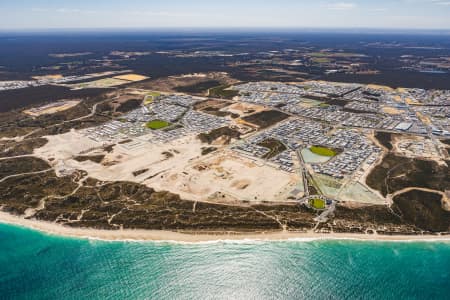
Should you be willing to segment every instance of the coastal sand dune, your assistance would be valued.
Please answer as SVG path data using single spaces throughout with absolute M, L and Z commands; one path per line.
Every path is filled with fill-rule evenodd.
M 110 241 L 166 241 L 192 243 L 219 241 L 265 240 L 281 241 L 298 240 L 335 240 L 337 239 L 348 240 L 399 241 L 450 241 L 450 236 L 434 235 L 423 235 L 405 236 L 401 235 L 353 234 L 336 233 L 326 234 L 311 232 L 305 232 L 299 233 L 278 231 L 280 232 L 240 233 L 233 232 L 203 233 L 186 233 L 158 230 L 102 230 L 83 228 L 73 228 L 49 222 L 33 220 L 11 215 L 4 212 L 0 212 L 0 223 L 4 223 L 22 226 L 50 234 L 72 237 L 92 239 L 98 239 Z

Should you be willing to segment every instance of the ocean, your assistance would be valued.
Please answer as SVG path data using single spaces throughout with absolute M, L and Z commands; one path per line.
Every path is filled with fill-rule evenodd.
M 311 240 L 278 242 L 260 241 L 213 242 L 194 244 L 163 242 L 117 242 L 59 237 L 20 227 L 0 224 L 0 299 L 446 299 L 450 298 L 450 242 L 395 242 L 336 240 Z

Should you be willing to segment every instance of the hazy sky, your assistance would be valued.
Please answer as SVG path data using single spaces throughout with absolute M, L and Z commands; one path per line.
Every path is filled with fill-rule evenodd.
M 275 28 L 290 27 L 335 28 L 386 28 L 419 29 L 450 29 L 450 0 L 345 0 L 341 1 L 301 0 L 188 0 L 81 0 L 74 1 L 53 0 L 0 0 L 0 30 L 15 29 L 74 28 L 158 28 L 181 27 L 225 28 L 244 27 L 271 27 Z

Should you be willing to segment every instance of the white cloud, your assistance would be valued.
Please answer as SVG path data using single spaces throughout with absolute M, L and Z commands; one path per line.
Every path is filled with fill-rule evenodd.
M 31 11 L 34 12 L 41 13 L 45 13 L 52 12 L 50 13 L 69 14 L 91 14 L 96 13 L 96 11 L 90 10 L 75 9 L 63 8 L 52 9 L 44 8 L 32 8 Z
M 373 8 L 371 9 L 370 10 L 370 11 L 375 12 L 385 12 L 389 10 L 386 8 Z
M 430 3 L 428 2 L 430 2 L 436 5 L 446 6 L 450 6 L 450 1 L 444 0 L 430 0 L 426 2 Z
M 325 6 L 329 9 L 332 10 L 350 10 L 356 8 L 356 4 L 355 3 L 343 2 L 338 2 L 336 3 L 331 3 Z
M 43 8 L 32 8 L 31 11 L 34 12 L 49 12 L 49 9 Z
M 141 11 L 124 11 L 123 14 L 133 15 L 150 16 L 171 17 L 199 17 L 206 16 L 206 15 L 198 13 L 183 12 L 179 12 L 173 11 L 174 12 L 166 11 L 148 11 L 145 10 Z
M 60 8 L 56 9 L 56 12 L 61 13 L 79 13 L 83 11 L 79 9 L 73 9 L 63 8 Z

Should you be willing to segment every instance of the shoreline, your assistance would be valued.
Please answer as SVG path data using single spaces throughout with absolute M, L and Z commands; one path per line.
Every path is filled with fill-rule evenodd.
M 94 240 L 132 242 L 142 242 L 146 241 L 153 242 L 194 243 L 236 241 L 301 241 L 324 240 L 341 240 L 374 241 L 411 242 L 430 242 L 434 241 L 439 242 L 450 242 L 450 235 L 393 235 L 334 233 L 327 234 L 323 233 L 305 232 L 284 232 L 250 233 L 233 233 L 225 232 L 221 234 L 205 233 L 184 233 L 172 231 L 160 230 L 131 229 L 117 230 L 107 230 L 69 227 L 45 221 L 31 220 L 9 214 L 10 213 L 0 212 L 0 224 L 5 224 L 23 227 L 51 235 L 63 237 L 67 237 Z

